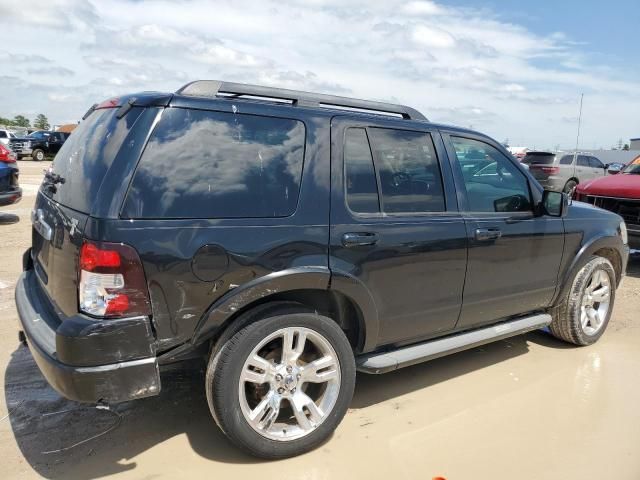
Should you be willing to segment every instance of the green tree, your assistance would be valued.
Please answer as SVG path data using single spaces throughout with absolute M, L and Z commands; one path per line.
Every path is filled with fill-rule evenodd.
M 630 148 L 629 144 L 624 144 L 623 149 L 624 151 L 628 151 Z
M 35 119 L 34 122 L 34 127 L 43 130 L 48 130 L 50 127 L 50 125 L 47 118 L 44 114 L 38 114 Z
M 0 118 L 0 125 L 5 126 L 13 126 L 13 121 L 7 118 L 1 117 Z
M 13 120 L 14 125 L 22 127 L 30 127 L 30 120 L 22 115 L 16 115 Z

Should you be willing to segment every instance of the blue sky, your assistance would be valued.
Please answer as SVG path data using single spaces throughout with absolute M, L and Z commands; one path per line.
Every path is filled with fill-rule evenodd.
M 640 5 L 639 1 L 606 2 L 493 0 L 481 2 L 410 0 L 222 0 L 214 2 L 203 0 L 31 0 L 29 9 L 20 2 L 0 1 L 0 40 L 5 47 L 0 56 L 0 116 L 26 115 L 31 118 L 43 111 L 55 124 L 77 120 L 92 103 L 113 95 L 143 90 L 174 91 L 189 80 L 211 78 L 271 85 L 410 104 L 435 121 L 469 126 L 517 146 L 572 148 L 575 142 L 579 95 L 585 93 L 581 148 L 607 147 L 640 135 L 640 77 L 639 46 Z
M 551 34 L 555 32 L 563 32 L 572 40 L 584 44 L 584 51 L 593 57 L 597 61 L 606 61 L 611 65 L 640 72 L 640 41 L 637 36 L 637 30 L 640 25 L 640 3 L 636 0 L 618 0 L 606 2 L 567 0 L 558 1 L 542 0 L 525 2 L 517 0 L 501 0 L 481 3 L 507 21 L 521 24 L 540 34 Z M 477 2 L 466 2 L 452 1 L 449 5 L 471 6 L 480 4 Z

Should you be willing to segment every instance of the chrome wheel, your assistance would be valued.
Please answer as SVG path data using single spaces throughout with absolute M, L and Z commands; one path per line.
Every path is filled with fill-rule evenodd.
M 611 291 L 611 279 L 606 271 L 598 269 L 594 271 L 584 292 L 581 303 L 581 324 L 583 332 L 587 335 L 594 335 L 601 330 L 605 322 L 610 307 Z
M 240 375 L 239 384 L 239 395 L 241 410 L 246 421 L 259 434 L 270 439 L 280 441 L 288 441 L 300 438 L 312 432 L 329 416 L 335 405 L 339 395 L 341 379 L 340 365 L 335 350 L 325 338 L 314 330 L 302 327 L 288 327 L 276 331 L 260 342 L 252 351 L 245 362 Z

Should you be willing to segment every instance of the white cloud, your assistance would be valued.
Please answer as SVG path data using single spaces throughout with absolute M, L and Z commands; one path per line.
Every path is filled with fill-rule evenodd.
M 433 2 L 429 1 L 411 1 L 402 7 L 402 11 L 410 15 L 439 15 L 444 13 L 444 9 L 439 5 Z
M 418 25 L 412 29 L 412 39 L 417 43 L 428 47 L 443 48 L 449 48 L 455 46 L 456 41 L 452 35 L 448 32 L 439 28 L 422 25 Z
M 245 0 L 240 7 L 237 2 L 217 2 L 214 8 L 208 0 L 185 0 L 180 2 L 141 0 L 37 0 L 27 9 L 17 1 L 0 5 L 0 38 L 8 53 L 0 54 L 0 62 L 13 66 L 0 77 L 0 116 L 45 112 L 51 120 L 79 118 L 91 103 L 129 91 L 152 90 L 174 91 L 188 81 L 200 78 L 224 79 L 401 102 L 421 109 L 430 119 L 473 126 L 494 136 L 542 145 L 571 144 L 575 136 L 574 128 L 561 118 L 575 116 L 580 92 L 586 92 L 584 135 L 604 144 L 638 133 L 630 130 L 638 122 L 634 107 L 640 99 L 632 71 L 594 63 L 588 46 L 560 32 L 544 35 L 531 31 L 528 26 L 505 22 L 491 10 L 455 7 L 432 1 L 372 0 Z M 44 55 L 42 46 L 55 45 Z

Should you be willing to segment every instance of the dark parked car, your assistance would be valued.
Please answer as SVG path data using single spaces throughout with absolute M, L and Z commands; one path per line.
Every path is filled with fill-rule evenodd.
M 16 154 L 2 144 L 0 144 L 0 206 L 4 206 L 16 203 L 22 198 L 22 191 L 18 183 L 19 171 L 16 162 Z
M 9 140 L 9 145 L 19 158 L 30 156 L 36 161 L 43 161 L 48 156 L 56 155 L 70 134 L 65 132 L 55 132 L 38 130 L 25 137 L 17 137 Z
M 297 455 L 322 443 L 339 424 L 351 402 L 357 370 L 375 375 L 546 326 L 557 337 L 577 345 L 591 345 L 605 332 L 618 285 L 624 275 L 629 251 L 621 217 L 582 203 L 569 206 L 565 193 L 545 191 L 499 143 L 479 132 L 431 123 L 412 107 L 215 81 L 196 81 L 173 93 L 144 93 L 113 99 L 92 108 L 56 157 L 40 189 L 33 214 L 33 245 L 24 255 L 24 271 L 16 286 L 16 304 L 33 356 L 47 380 L 65 397 L 84 402 L 118 402 L 159 394 L 161 367 L 193 357 L 207 363 L 205 390 L 213 418 L 233 442 L 254 455 L 271 458 Z

